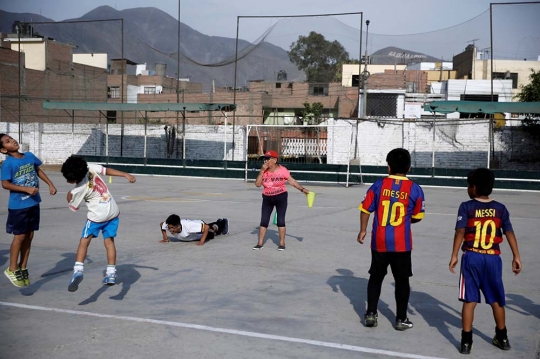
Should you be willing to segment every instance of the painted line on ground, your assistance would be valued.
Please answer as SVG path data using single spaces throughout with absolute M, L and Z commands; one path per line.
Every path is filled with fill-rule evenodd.
M 95 313 L 80 311 L 63 309 L 46 307 L 6 302 L 0 302 L 2 306 L 61 313 L 111 319 L 170 326 L 214 332 L 255 338 L 297 343 L 344 350 L 374 354 L 386 355 L 392 357 L 419 359 L 441 359 L 443 358 L 397 352 L 343 344 L 298 338 L 281 336 L 261 333 L 214 327 L 203 325 L 142 318 Z

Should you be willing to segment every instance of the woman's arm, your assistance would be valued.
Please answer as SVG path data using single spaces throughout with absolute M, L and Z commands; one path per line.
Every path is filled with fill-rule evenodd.
M 287 180 L 289 184 L 290 184 L 294 187 L 302 192 L 302 193 L 307 194 L 310 192 L 309 190 L 303 187 L 291 176 L 289 176 L 288 180 Z
M 255 183 L 256 187 L 261 187 L 262 183 L 262 180 L 264 172 L 268 169 L 269 165 L 265 162 L 261 167 L 261 168 L 257 176 Z

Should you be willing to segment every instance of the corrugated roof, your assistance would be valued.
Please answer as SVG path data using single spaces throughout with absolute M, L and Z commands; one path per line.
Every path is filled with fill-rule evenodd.
M 434 101 L 424 106 L 424 110 L 429 112 L 446 113 L 458 112 L 469 113 L 483 113 L 487 114 L 506 113 L 540 114 L 540 102 L 493 102 L 471 101 Z

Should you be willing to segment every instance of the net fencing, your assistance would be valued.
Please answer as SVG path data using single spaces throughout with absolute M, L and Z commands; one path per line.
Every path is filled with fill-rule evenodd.
M 182 96 L 197 95 L 197 102 L 216 102 L 216 88 L 248 94 L 251 80 L 297 83 L 305 82 L 306 74 L 290 61 L 287 52 L 299 38 L 313 32 L 320 33 L 327 41 L 336 41 L 343 45 L 351 61 L 367 60 L 371 78 L 367 88 L 384 90 L 386 85 L 377 82 L 376 64 L 390 64 L 404 68 L 412 67 L 420 61 L 434 61 L 442 75 L 433 82 L 450 76 L 444 64 L 469 46 L 475 47 L 477 60 L 488 64 L 491 58 L 508 61 L 495 63 L 494 74 L 512 81 L 512 97 L 527 80 L 521 71 L 516 79 L 517 67 L 528 65 L 521 60 L 537 60 L 540 53 L 540 24 L 534 15 L 540 12 L 540 3 L 534 2 L 526 4 L 493 4 L 492 14 L 488 9 L 464 22 L 439 30 L 413 34 L 380 34 L 366 30 L 362 21 L 369 18 L 369 14 L 319 15 L 299 17 L 240 18 L 238 52 L 233 39 L 222 39 L 219 53 L 206 52 L 190 45 L 188 37 L 194 34 L 187 26 L 180 24 L 180 54 L 177 47 L 176 19 L 170 18 L 162 26 L 175 30 L 157 37 L 142 31 L 125 19 L 124 25 L 119 21 L 76 23 L 33 24 L 34 29 L 42 35 L 76 46 L 74 53 L 107 53 L 109 58 L 126 58 L 138 63 L 147 63 L 150 72 L 154 64 L 166 64 L 165 75 L 173 77 L 182 77 L 200 83 L 200 87 L 182 89 Z M 165 148 L 165 156 L 174 157 L 183 154 L 182 136 L 186 136 L 186 147 L 189 152 L 188 138 L 191 125 L 206 124 L 214 127 L 227 121 L 221 113 L 187 114 L 187 132 L 183 134 L 179 115 L 174 113 L 151 113 L 146 119 L 141 113 L 122 113 L 112 114 L 95 112 L 42 111 L 42 101 L 110 101 L 107 94 L 107 71 L 92 71 L 53 57 L 50 65 L 41 76 L 27 74 L 21 95 L 2 86 L 1 122 L 20 122 L 23 133 L 26 125 L 42 122 L 61 124 L 80 123 L 96 129 L 115 122 L 142 128 L 146 124 L 158 128 Z M 245 106 L 253 109 L 249 115 L 237 115 L 237 121 L 243 125 L 234 132 L 241 136 L 245 124 L 262 124 L 277 112 L 283 119 L 300 117 L 303 102 L 326 98 L 341 98 L 355 84 L 354 73 L 337 73 L 335 79 L 342 82 L 344 86 L 329 87 L 327 92 L 311 85 L 305 93 L 291 92 L 285 99 L 263 103 L 260 111 L 252 98 Z M 537 165 L 533 148 L 521 145 L 530 141 L 520 129 L 520 119 L 504 120 L 501 127 L 495 126 L 494 153 L 500 168 L 518 168 Z M 444 117 L 435 127 L 441 142 L 467 153 L 467 144 L 458 138 L 466 118 L 448 122 Z M 374 115 L 369 119 L 382 130 L 405 128 L 403 120 Z M 419 78 L 401 78 L 399 86 L 406 91 L 427 92 L 428 82 Z M 451 94 L 458 97 L 473 94 L 478 88 L 470 85 Z M 328 106 L 323 111 L 322 120 L 338 116 L 336 107 Z M 416 120 L 419 127 L 429 127 L 432 121 L 424 115 Z M 243 137 L 239 136 L 234 144 L 226 144 L 240 154 Z M 16 81 L 18 74 L 13 71 L 3 83 Z M 163 85 L 163 92 L 176 93 L 174 86 Z M 197 157 L 216 158 L 215 152 L 210 152 Z M 295 140 L 302 143 L 303 133 Z M 494 26 L 490 35 L 490 19 Z M 121 143 L 131 143 L 126 139 L 120 139 Z M 235 61 L 238 76 L 235 82 Z M 199 128 L 197 134 L 207 131 Z M 121 130 L 121 136 L 130 131 Z M 387 136 L 381 133 L 381 142 Z M 227 158 L 227 154 L 221 153 L 221 158 Z M 394 144 L 404 144 L 403 139 Z M 122 155 L 131 152 L 121 150 Z

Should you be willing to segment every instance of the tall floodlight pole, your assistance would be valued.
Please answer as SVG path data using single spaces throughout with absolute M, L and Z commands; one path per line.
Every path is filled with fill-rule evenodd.
M 493 3 L 490 3 L 490 44 L 491 48 L 490 67 L 490 76 L 491 98 L 491 102 L 495 101 L 494 100 L 493 77 L 493 56 L 494 58 L 493 49 L 493 27 L 492 23 L 493 7 Z M 491 114 L 490 117 L 488 129 L 489 131 L 489 137 L 490 155 L 488 158 L 488 169 L 490 166 L 490 161 L 494 156 L 494 149 L 493 126 L 493 114 Z M 475 60 L 473 58 L 473 63 Z
M 179 90 L 180 68 L 180 38 L 181 32 L 180 28 L 181 24 L 181 0 L 178 0 L 178 19 L 177 38 L 178 36 L 177 43 L 177 64 L 176 87 L 176 102 L 179 103 L 179 94 L 180 88 Z M 185 161 L 185 120 L 183 121 L 182 144 L 182 159 Z M 176 111 L 176 133 L 178 134 L 179 113 L 180 112 Z M 178 158 L 178 143 L 176 152 Z
M 21 45 L 20 47 L 21 39 L 21 22 L 17 25 L 18 41 L 18 123 L 19 121 L 18 128 L 18 140 L 19 144 L 22 143 L 21 122 Z
M 366 83 L 367 79 L 369 76 L 369 74 L 367 70 L 368 66 L 368 40 L 369 28 L 370 20 L 366 20 L 366 45 L 364 62 L 364 70 L 362 74 L 363 96 L 363 100 L 362 117 L 365 118 L 367 113 L 367 92 Z
M 233 104 L 235 105 L 235 109 L 233 110 L 232 139 L 232 161 L 234 161 L 235 144 L 235 140 L 236 110 L 236 97 L 237 75 L 238 53 L 239 30 L 239 23 L 241 16 L 237 16 L 236 42 L 235 45 L 235 63 L 234 74 L 233 97 Z M 226 153 L 225 156 L 225 162 L 226 160 Z M 249 134 L 246 135 L 249 136 Z

